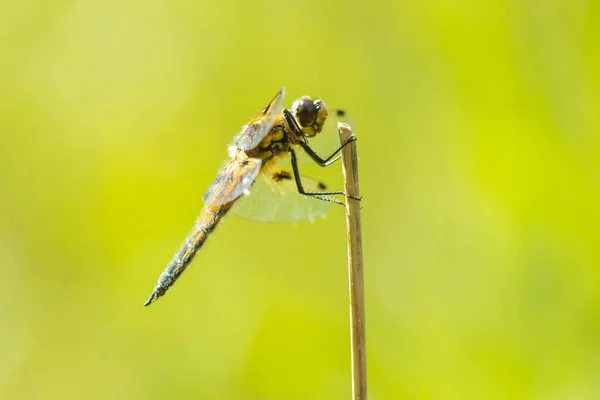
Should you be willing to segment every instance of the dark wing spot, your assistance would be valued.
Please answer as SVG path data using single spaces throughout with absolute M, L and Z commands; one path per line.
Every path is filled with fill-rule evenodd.
M 327 186 L 322 182 L 318 182 L 318 188 L 321 190 L 326 190 L 327 188 Z
M 339 109 L 337 109 L 336 112 L 336 116 L 339 117 L 345 117 L 346 113 L 345 110 Z
M 278 182 L 285 179 L 289 180 L 292 179 L 292 175 L 289 172 L 285 171 L 275 171 L 273 175 L 273 179 L 277 182 Z

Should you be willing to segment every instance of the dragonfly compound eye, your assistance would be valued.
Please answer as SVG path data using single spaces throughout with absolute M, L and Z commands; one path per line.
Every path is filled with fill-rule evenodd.
M 315 121 L 317 114 L 317 109 L 313 101 L 309 99 L 302 99 L 297 102 L 295 111 L 296 117 L 298 121 L 302 127 L 308 127 L 312 125 Z

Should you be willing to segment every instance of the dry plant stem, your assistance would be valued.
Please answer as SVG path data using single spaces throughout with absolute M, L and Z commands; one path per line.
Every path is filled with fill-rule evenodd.
M 349 290 L 350 304 L 351 350 L 352 374 L 352 386 L 353 400 L 367 400 L 366 351 L 365 324 L 364 289 L 361 224 L 360 211 L 361 207 L 360 201 L 350 198 L 346 198 L 346 209 L 348 252 Z M 356 141 L 344 146 L 342 153 L 344 184 L 344 192 L 348 195 L 356 198 L 360 198 L 358 175 L 358 158 L 356 148 Z M 351 128 L 347 124 L 338 123 L 339 136 L 342 144 L 349 140 L 353 135 Z

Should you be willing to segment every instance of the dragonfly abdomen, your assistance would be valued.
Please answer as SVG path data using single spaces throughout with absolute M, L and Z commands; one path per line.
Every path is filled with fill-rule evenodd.
M 231 203 L 216 207 L 208 205 L 202 211 L 180 249 L 176 253 L 163 272 L 159 277 L 158 281 L 151 295 L 144 305 L 146 306 L 154 302 L 165 294 L 168 289 L 172 286 L 185 270 L 210 233 L 214 230 L 220 219 L 224 216 L 231 206 Z

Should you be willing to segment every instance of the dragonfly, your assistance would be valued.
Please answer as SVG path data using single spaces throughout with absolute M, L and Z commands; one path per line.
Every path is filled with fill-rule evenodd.
M 344 204 L 332 196 L 341 195 L 348 197 L 343 191 L 329 191 L 323 183 L 300 175 L 297 150 L 301 150 L 318 165 L 324 167 L 331 165 L 341 157 L 340 152 L 344 146 L 357 139 L 353 136 L 326 157 L 321 157 L 309 144 L 309 140 L 321 132 L 328 116 L 327 106 L 321 98 L 313 100 L 308 96 L 304 96 L 293 102 L 291 109 L 282 108 L 286 89 L 282 87 L 275 96 L 240 132 L 228 149 L 229 159 L 203 196 L 204 206 L 184 242 L 160 276 L 150 296 L 144 305 L 148 306 L 163 296 L 187 268 L 198 251 L 219 222 L 231 209 L 233 213 L 258 221 L 295 221 L 323 216 L 331 203 Z M 291 171 L 278 167 L 289 156 Z M 336 110 L 336 116 L 343 116 L 343 110 Z M 277 199 L 273 201 L 265 200 L 269 197 Z

